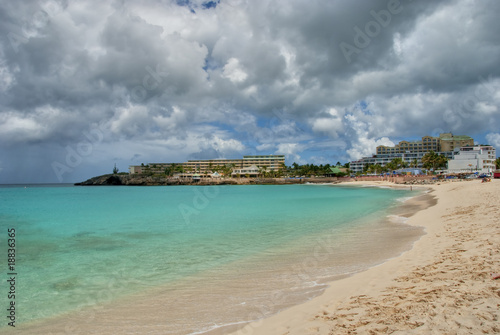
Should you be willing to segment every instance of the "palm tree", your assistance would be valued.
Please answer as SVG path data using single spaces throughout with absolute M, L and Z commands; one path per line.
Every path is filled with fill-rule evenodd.
M 281 163 L 279 167 L 279 171 L 283 172 L 281 173 L 283 174 L 285 174 L 289 171 L 286 170 L 288 170 L 287 166 L 283 163 Z
M 431 152 L 425 154 L 422 158 L 423 167 L 429 169 L 433 168 L 432 169 L 434 170 L 440 168 L 446 168 L 447 163 L 448 159 L 443 155 L 439 155 L 433 151 L 429 151 Z
M 260 167 L 259 168 L 259 174 L 263 177 L 265 178 L 267 175 L 267 166 L 262 166 Z
M 225 177 L 231 177 L 231 174 L 235 165 L 234 164 L 230 164 L 230 165 L 223 166 L 222 169 L 222 173 L 223 173 Z

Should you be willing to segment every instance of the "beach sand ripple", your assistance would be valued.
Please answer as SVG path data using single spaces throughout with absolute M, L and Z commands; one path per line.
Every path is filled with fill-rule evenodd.
M 424 266 L 415 267 L 409 274 L 395 278 L 392 284 L 376 296 L 362 295 L 354 296 L 337 307 L 334 311 L 319 314 L 315 317 L 329 324 L 331 334 L 482 334 L 500 333 L 499 312 L 500 295 L 499 282 L 492 279 L 491 274 L 499 270 L 500 251 L 498 247 L 500 243 L 498 231 L 500 227 L 499 221 L 500 213 L 499 207 L 486 203 L 475 206 L 457 207 L 450 212 L 442 216 L 445 230 L 444 235 L 455 243 L 440 252 L 434 261 Z M 494 198 L 493 193 L 484 195 Z M 472 222 L 468 218 L 475 218 Z

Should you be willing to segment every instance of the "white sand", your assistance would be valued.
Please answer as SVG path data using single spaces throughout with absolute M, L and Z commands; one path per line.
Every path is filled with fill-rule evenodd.
M 413 249 L 383 264 L 348 278 L 333 282 L 323 295 L 301 305 L 293 307 L 269 318 L 248 324 L 232 334 L 292 335 L 317 334 L 377 334 L 382 333 L 405 334 L 487 334 L 500 333 L 500 279 L 494 281 L 489 273 L 500 272 L 500 179 L 485 184 L 478 180 L 462 182 L 447 182 L 430 186 L 438 200 L 437 205 L 420 212 L 410 218 L 408 224 L 424 226 L 427 234 L 414 244 Z M 391 185 L 383 182 L 363 182 L 363 184 Z

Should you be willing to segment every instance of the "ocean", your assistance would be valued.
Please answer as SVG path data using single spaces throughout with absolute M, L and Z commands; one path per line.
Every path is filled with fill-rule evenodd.
M 16 325 L 43 325 L 47 319 L 55 327 L 65 319 L 101 334 L 115 321 L 114 327 L 136 328 L 138 333 L 165 334 L 199 334 L 267 316 L 321 294 L 328 282 L 371 267 L 406 250 L 422 233 L 421 229 L 406 225 L 390 216 L 403 199 L 415 194 L 405 190 L 324 185 L 173 186 L 161 187 L 76 187 L 68 185 L 18 185 L 0 187 L 0 239 L 4 255 L 0 257 L 3 284 L 9 278 L 7 250 L 8 230 L 15 229 L 15 291 Z M 9 306 L 8 287 L 3 285 L 0 294 L 0 306 L 3 311 Z M 8 326 L 5 318 L 0 330 Z

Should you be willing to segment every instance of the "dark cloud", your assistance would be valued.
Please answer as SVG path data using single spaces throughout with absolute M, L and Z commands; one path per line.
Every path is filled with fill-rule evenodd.
M 238 157 L 244 154 L 277 153 L 287 154 L 287 163 L 299 162 L 332 163 L 370 154 L 376 145 L 446 131 L 474 136 L 481 142 L 498 142 L 500 69 L 499 1 L 417 1 L 397 0 L 357 1 L 256 1 L 234 0 L 206 1 L 100 1 L 74 2 L 46 0 L 2 3 L 0 13 L 0 182 L 73 181 L 108 171 L 116 163 L 123 172 L 129 164 L 153 161 L 183 161 L 189 158 Z M 54 166 L 67 166 L 59 174 Z

